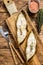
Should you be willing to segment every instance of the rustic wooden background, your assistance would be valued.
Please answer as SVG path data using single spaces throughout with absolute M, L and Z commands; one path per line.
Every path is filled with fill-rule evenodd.
M 0 65 L 14 65 L 14 62 L 9 48 L 7 41 L 0 35 Z M 9 15 L 3 3 L 3 0 L 0 0 L 0 27 L 2 25 L 6 25 L 4 24 L 5 20 L 9 17 Z M 27 0 L 14 0 L 14 2 L 15 2 L 18 9 L 18 10 L 29 1 Z M 39 53 L 37 55 L 39 61 L 41 65 L 43 65 L 43 52 L 42 55 L 40 50 Z M 35 64 L 33 61 L 33 59 L 29 61 L 29 65 L 37 65 L 39 64 Z M 43 8 L 43 0 L 41 0 L 40 4 L 40 8 Z

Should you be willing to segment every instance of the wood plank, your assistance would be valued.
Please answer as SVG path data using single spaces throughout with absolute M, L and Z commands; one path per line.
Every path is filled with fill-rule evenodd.
M 0 12 L 5 12 L 6 10 L 6 8 L 5 8 L 2 0 L 0 0 Z
M 9 49 L 0 49 L 0 65 L 14 65 L 13 59 Z
M 2 49 L 6 48 L 4 49 L 9 48 L 8 44 L 6 40 L 4 38 L 0 37 L 0 49 Z
M 29 0 L 25 0 L 23 1 L 24 0 L 19 0 L 18 2 L 18 0 L 14 0 L 14 2 L 16 5 L 18 10 L 22 8 L 28 1 Z M 7 10 L 4 5 L 3 0 L 0 0 L 0 12 L 7 12 Z
M 0 13 L 0 26 L 3 25 L 5 20 L 9 17 L 8 13 Z
M 38 41 L 37 48 L 37 56 L 41 64 L 43 64 L 43 44 L 40 43 L 40 41 Z
M 43 0 L 41 0 L 40 3 L 40 8 L 43 8 Z
M 0 22 L 2 20 L 6 20 L 7 17 L 8 19 L 9 14 L 7 13 L 0 13 Z
M 14 1 L 16 5 L 18 10 L 22 8 L 28 1 L 29 0 L 21 0 L 17 1 L 19 0 L 14 0 Z

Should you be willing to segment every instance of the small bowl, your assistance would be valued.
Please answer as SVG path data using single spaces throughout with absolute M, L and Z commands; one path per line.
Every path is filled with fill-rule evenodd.
M 30 12 L 33 13 L 37 13 L 39 11 L 40 5 L 40 0 L 29 0 L 28 3 L 28 7 Z M 38 9 L 36 11 L 32 11 L 32 9 L 30 7 L 30 3 L 33 2 L 33 1 L 37 3 L 38 5 Z

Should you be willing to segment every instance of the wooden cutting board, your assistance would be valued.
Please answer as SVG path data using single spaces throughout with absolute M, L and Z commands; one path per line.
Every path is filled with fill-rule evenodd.
M 36 31 L 36 28 L 34 26 L 30 18 L 28 15 L 27 12 L 25 12 L 26 17 L 29 24 L 28 26 L 30 26 L 30 27 L 28 27 L 28 32 L 30 32 L 32 29 L 36 37 L 36 40 L 37 40 L 37 50 L 36 50 L 36 54 L 33 56 L 33 61 L 35 63 L 35 65 L 39 64 L 38 65 L 41 65 L 38 59 L 38 57 L 37 57 L 37 51 L 39 53 L 40 50 L 41 54 L 43 54 L 43 46 L 41 45 L 42 43 L 41 43 L 41 40 L 39 39 L 37 31 Z M 15 28 L 17 27 L 15 26 L 16 20 L 17 19 L 18 13 L 16 13 L 7 19 L 6 22 L 13 36 L 14 39 L 15 40 L 16 37 L 15 35 L 16 35 L 15 32 L 16 32 L 16 29 Z M 23 49 L 25 52 L 26 42 L 25 41 L 20 46 L 21 49 Z M 40 48 L 38 47 L 40 45 Z M 40 48 L 42 48 L 40 49 Z M 23 10 L 24 11 L 24 10 Z M 42 49 L 42 50 L 41 49 Z M 36 61 L 35 61 L 36 60 Z M 29 63 L 29 62 L 28 63 Z
M 0 63 L 1 65 L 6 64 L 7 65 L 8 64 L 8 65 L 14 65 L 13 60 L 6 41 L 5 41 L 5 39 L 2 38 L 2 37 L 0 37 L 0 48 L 1 48 L 0 50 L 2 51 L 0 52 Z M 43 64 L 43 53 L 42 53 L 43 51 L 42 51 L 42 47 L 43 45 L 42 44 L 38 44 L 37 49 L 39 50 L 37 51 L 36 55 L 29 61 L 29 65 L 32 65 L 33 64 L 33 65 L 38 65 L 38 63 L 37 63 L 39 61 L 40 63 Z M 0 7 L 1 9 L 0 9 L 1 13 L 0 13 L 1 15 L 0 15 L 0 20 L 1 22 L 4 21 L 8 16 L 7 15 L 9 14 L 4 12 L 8 12 L 6 11 L 5 7 L 2 6 L 2 7 Z M 18 2 L 22 2 L 22 3 L 25 2 L 25 1 L 17 1 L 15 0 L 16 5 L 19 5 Z M 19 6 L 18 6 L 18 9 L 19 9 Z M 3 11 L 4 13 L 2 13 Z M 0 25 L 2 25 L 2 23 Z M 4 48 L 3 50 L 2 48 Z M 36 55 L 38 56 L 36 57 Z M 37 58 L 39 59 L 37 60 Z M 36 59 L 35 61 L 34 59 Z M 2 40 L 4 40 L 2 41 Z M 5 47 L 7 47 L 5 48 Z M 5 61 L 5 60 L 7 60 Z M 37 62 L 36 61 L 37 60 Z M 27 1 L 26 1 L 27 2 Z M 1 2 L 2 3 L 2 2 Z M 4 15 L 3 14 L 4 14 Z M 3 22 L 4 23 L 4 22 Z M 4 43 L 4 44 L 3 43 Z M 1 55 L 2 55 L 2 56 Z M 36 58 L 35 57 L 36 57 Z M 2 60 L 1 60 L 2 59 Z M 12 60 L 11 59 L 12 59 Z M 36 62 L 36 63 L 35 62 Z

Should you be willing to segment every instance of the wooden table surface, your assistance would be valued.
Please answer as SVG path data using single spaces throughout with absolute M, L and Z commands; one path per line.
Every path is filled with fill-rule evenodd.
M 14 65 L 14 62 L 7 41 L 0 35 L 0 65 Z M 5 25 L 5 23 L 4 23 L 5 21 L 9 16 L 8 12 L 7 11 L 3 3 L 3 0 L 0 0 L 0 27 L 1 25 Z M 28 0 L 25 0 L 23 1 L 23 0 L 14 0 L 18 9 L 19 10 L 23 5 L 25 5 L 25 3 L 27 3 Z M 43 53 L 41 54 L 41 51 L 39 51 L 39 53 L 37 53 L 37 56 L 40 63 L 40 65 L 43 65 Z M 38 65 L 38 64 L 36 64 L 33 62 L 33 58 L 29 61 L 29 65 Z M 40 8 L 42 8 L 43 7 L 43 0 L 41 0 L 41 2 L 40 2 Z M 41 50 L 41 49 L 40 49 Z

